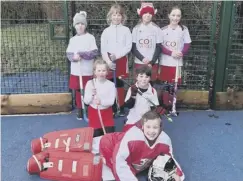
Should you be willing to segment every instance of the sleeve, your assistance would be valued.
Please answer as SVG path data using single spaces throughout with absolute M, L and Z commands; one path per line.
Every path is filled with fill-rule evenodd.
M 167 55 L 171 56 L 172 52 L 172 51 L 168 49 L 163 45 L 162 46 L 162 53 Z
M 69 41 L 69 43 L 66 51 L 66 55 L 68 59 L 68 60 L 72 62 L 73 61 L 74 61 L 76 60 L 73 60 L 74 52 L 72 49 L 72 37 Z
M 88 105 L 92 102 L 93 98 L 92 92 L 93 86 L 91 82 L 93 80 L 89 80 L 86 85 L 85 87 L 84 98 L 84 103 Z
M 182 52 L 183 56 L 187 54 L 189 50 L 190 46 L 190 43 L 185 43 L 181 52 Z
M 132 45 L 132 51 L 133 55 L 141 61 L 143 60 L 144 56 L 137 50 L 136 43 L 133 42 Z
M 138 180 L 135 175 L 132 171 L 126 160 L 130 154 L 129 143 L 131 140 L 129 132 L 127 132 L 124 136 L 120 143 L 121 144 L 116 145 L 112 158 L 113 162 L 113 166 L 114 176 L 116 180 L 117 181 L 138 181 Z
M 153 91 L 153 102 L 157 107 L 159 104 L 159 102 L 157 93 L 156 89 L 152 87 Z
M 184 173 L 183 173 L 181 168 L 179 164 L 174 157 L 173 153 L 173 149 L 171 140 L 168 135 L 167 145 L 168 143 L 169 147 L 169 152 L 171 156 L 175 162 L 177 166 L 177 168 L 176 172 L 178 176 L 180 176 L 181 181 L 182 181 L 186 178 L 185 177 Z
M 127 27 L 127 32 L 125 34 L 125 43 L 126 41 L 125 45 L 119 52 L 116 56 L 117 60 L 118 59 L 122 57 L 125 56 L 131 51 L 132 45 L 132 35 L 129 29 Z
M 131 98 L 131 88 L 129 88 L 126 95 L 125 102 L 125 107 L 129 108 L 130 109 L 134 107 L 136 99 L 135 100 L 132 96 Z
M 101 37 L 101 53 L 103 60 L 107 61 L 106 62 L 110 60 L 107 53 L 109 51 L 107 49 L 108 45 L 108 41 L 106 33 L 108 31 L 106 29 L 102 32 Z
M 132 50 L 131 51 L 133 55 L 141 61 L 142 61 L 144 57 L 138 50 L 136 45 L 137 43 L 137 29 L 138 28 L 134 27 L 132 33 Z
M 156 60 L 158 60 L 159 57 L 161 53 L 161 43 L 156 43 L 156 47 L 155 50 L 151 63 L 153 66 L 155 64 Z
M 81 59 L 82 58 L 86 60 L 93 60 L 97 55 L 98 57 L 98 49 L 96 44 L 96 40 L 95 40 L 94 36 L 92 36 L 90 42 L 91 40 L 90 45 L 90 51 L 80 52 L 77 53 L 80 55 Z
M 185 43 L 191 43 L 192 42 L 191 39 L 188 28 L 186 27 L 184 28 L 183 41 Z
M 104 86 L 101 88 L 109 89 L 109 93 L 105 94 L 105 96 L 100 97 L 101 105 L 105 107 L 108 107 L 113 105 L 116 97 L 116 91 L 115 84 L 111 82 L 108 83 L 112 83 L 108 86 Z

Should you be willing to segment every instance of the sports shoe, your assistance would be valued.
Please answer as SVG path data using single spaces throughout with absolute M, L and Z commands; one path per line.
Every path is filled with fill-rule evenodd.
M 77 120 L 82 120 L 83 118 L 83 113 L 82 109 L 78 109 L 77 114 L 76 116 Z

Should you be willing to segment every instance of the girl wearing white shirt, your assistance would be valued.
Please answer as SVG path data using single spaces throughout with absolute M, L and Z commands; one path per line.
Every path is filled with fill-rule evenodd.
M 103 32 L 101 36 L 101 51 L 102 57 L 107 63 L 110 69 L 107 78 L 114 82 L 113 77 L 113 71 L 116 71 L 116 77 L 123 76 L 123 78 L 128 77 L 128 59 L 127 54 L 131 51 L 132 45 L 132 36 L 129 28 L 123 25 L 126 19 L 125 11 L 120 5 L 116 4 L 110 8 L 110 10 L 107 15 L 107 22 L 109 26 Z M 117 78 L 116 80 L 117 84 L 118 100 L 121 110 L 120 109 L 121 116 L 125 115 L 124 114 L 124 106 L 123 108 L 125 94 L 124 85 L 122 81 Z M 116 112 L 116 108 L 114 103 L 113 107 L 113 111 Z
M 161 29 L 154 23 L 152 21 L 153 16 L 156 14 L 157 10 L 156 8 L 155 10 L 152 3 L 141 3 L 141 8 L 137 10 L 138 13 L 141 18 L 141 20 L 139 24 L 134 27 L 132 33 L 133 43 L 132 48 L 132 52 L 135 57 L 134 63 L 135 62 L 134 70 L 145 64 L 151 67 L 152 67 L 152 75 L 151 80 L 153 81 L 157 79 L 158 69 L 158 65 L 157 65 L 160 53 L 161 53 Z
M 112 106 L 115 100 L 115 98 L 116 92 L 114 83 L 106 79 L 108 72 L 109 67 L 105 61 L 99 59 L 95 61 L 94 66 L 94 78 L 93 79 L 88 81 L 85 88 L 84 102 L 88 105 L 88 112 L 89 126 L 94 128 L 95 129 L 94 133 L 94 137 L 100 136 L 104 134 L 102 128 L 98 112 L 99 107 L 104 126 L 107 133 L 113 132 L 115 131 L 114 126 L 114 122 L 113 115 Z
M 166 26 L 162 28 L 162 40 L 163 38 L 162 47 L 162 54 L 160 58 L 160 74 L 159 79 L 163 81 L 168 81 L 166 82 L 172 83 L 175 81 L 176 67 L 178 64 L 178 84 L 182 83 L 181 82 L 181 68 L 183 65 L 183 57 L 188 51 L 190 47 L 191 40 L 189 32 L 187 27 L 181 24 L 181 21 L 180 23 L 182 13 L 180 8 L 176 6 L 177 7 L 173 7 L 168 16 L 170 21 L 169 25 Z
M 71 63 L 71 72 L 69 84 L 70 89 L 71 89 L 75 90 L 76 98 L 76 108 L 78 109 L 77 118 L 79 120 L 81 120 L 83 116 L 82 109 L 80 88 L 79 81 L 79 76 L 82 76 L 83 86 L 85 87 L 86 84 L 88 80 L 90 80 L 93 74 L 93 65 L 94 59 L 98 54 L 98 50 L 94 36 L 86 32 L 87 22 L 86 17 L 87 15 L 85 11 L 81 11 L 80 13 L 76 13 L 76 14 L 73 19 L 73 26 L 75 27 L 77 34 L 73 37 L 70 39 L 69 44 L 66 51 L 67 57 Z

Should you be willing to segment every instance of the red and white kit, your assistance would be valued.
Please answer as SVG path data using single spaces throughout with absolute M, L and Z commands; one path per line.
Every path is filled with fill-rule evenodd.
M 102 58 L 107 62 L 111 61 L 110 60 L 108 53 L 115 54 L 116 58 L 115 63 L 116 61 L 116 77 L 123 76 L 124 78 L 128 77 L 129 70 L 128 63 L 128 54 L 131 50 L 132 46 L 132 37 L 130 29 L 122 24 L 116 25 L 111 24 L 110 26 L 105 29 L 102 33 L 101 38 L 101 50 Z M 120 106 L 124 105 L 124 101 L 125 93 L 124 86 L 120 86 L 116 85 L 117 86 L 118 100 Z M 107 74 L 107 79 L 111 80 L 113 77 L 113 70 L 110 69 L 108 75 Z
M 80 89 L 79 80 L 79 76 L 82 76 L 83 84 L 84 88 L 88 80 L 90 80 L 93 74 L 93 65 L 94 59 L 97 55 L 98 54 L 98 50 L 94 36 L 88 33 L 86 33 L 82 35 L 76 35 L 70 39 L 68 47 L 66 51 L 67 52 L 67 56 L 71 63 L 71 71 L 69 87 L 72 89 L 76 90 L 76 103 L 77 108 L 82 108 L 80 91 L 77 91 L 78 90 Z M 75 61 L 74 62 L 73 57 L 75 53 L 79 54 L 80 58 L 81 56 L 81 61 Z
M 96 90 L 96 96 L 100 99 L 101 103 L 99 107 L 105 128 L 106 127 L 114 126 L 114 122 L 112 108 L 111 106 L 114 104 L 116 93 L 116 91 L 114 83 L 108 80 L 101 82 L 97 79 L 93 79 L 88 81 L 86 86 L 85 89 L 85 93 L 84 100 L 85 104 L 89 105 L 88 110 L 89 126 L 95 129 L 102 128 L 99 119 L 97 105 L 94 101 L 93 89 L 95 88 Z
M 166 26 L 162 28 L 162 54 L 160 58 L 160 74 L 159 79 L 163 81 L 167 81 L 171 83 L 175 81 L 175 77 L 177 62 L 178 61 L 179 70 L 178 74 L 179 78 L 178 83 L 181 83 L 181 68 L 183 65 L 183 58 L 178 59 L 171 56 L 171 53 L 173 50 L 180 51 L 184 54 L 189 50 L 184 51 L 185 44 L 190 44 L 191 40 L 187 26 L 183 26 L 184 29 L 182 30 L 181 26 L 178 25 L 174 30 L 170 26 Z
M 139 24 L 134 27 L 132 32 L 133 42 L 134 43 L 136 44 L 136 48 L 138 52 L 142 55 L 143 58 L 147 58 L 152 61 L 156 48 L 156 44 L 160 44 L 161 42 L 161 31 L 159 27 L 155 24 L 152 22 L 150 22 L 150 23 L 146 25 L 142 23 Z M 158 60 L 155 60 L 154 64 L 152 68 L 152 73 L 151 80 L 156 80 L 158 72 Z M 141 65 L 145 65 L 144 64 L 141 59 L 140 59 L 135 55 L 134 63 L 135 61 L 134 69 L 135 67 L 135 69 L 140 67 Z
M 136 174 L 150 167 L 153 161 L 158 155 L 163 154 L 170 155 L 173 159 L 173 151 L 170 137 L 165 132 L 161 132 L 159 136 L 153 146 L 149 146 L 149 144 L 140 126 L 134 126 L 126 132 L 118 133 L 113 133 L 107 134 L 101 137 L 94 138 L 93 145 L 93 153 L 99 152 L 104 158 L 106 163 L 103 167 L 103 172 L 102 174 L 103 180 L 107 180 L 126 181 L 137 181 Z M 184 175 L 178 163 L 176 161 L 177 169 L 177 173 L 180 177 L 182 181 L 184 180 Z
M 144 92 L 143 93 L 143 97 L 139 94 L 136 95 L 135 102 L 134 106 L 130 109 L 128 114 L 127 117 L 127 121 L 125 125 L 124 126 L 123 131 L 125 131 L 129 129 L 131 127 L 135 125 L 135 123 L 141 120 L 143 113 L 144 115 L 147 111 L 151 110 L 152 105 L 144 98 L 145 97 L 152 101 L 155 105 L 159 105 L 158 96 L 157 97 L 157 92 L 149 83 L 149 85 L 148 89 Z M 129 88 L 126 95 L 125 102 L 127 102 L 131 97 L 131 88 Z M 138 87 L 138 85 L 136 82 L 136 86 Z
M 130 31 L 128 27 L 121 25 L 123 24 L 115 25 L 111 24 L 110 26 L 105 29 L 104 30 L 101 36 L 101 51 L 102 57 L 106 62 L 110 60 L 109 56 L 108 58 L 108 53 L 110 53 L 115 54 L 116 58 L 116 76 L 118 77 L 120 76 L 127 77 L 129 72 L 128 65 L 128 59 L 127 54 L 131 51 L 132 45 L 132 36 Z M 112 70 L 110 70 L 109 75 L 108 73 L 107 79 L 111 79 L 112 77 Z

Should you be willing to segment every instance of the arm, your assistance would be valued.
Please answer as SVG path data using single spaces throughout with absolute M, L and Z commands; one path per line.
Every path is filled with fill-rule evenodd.
M 136 43 L 133 42 L 132 45 L 132 51 L 133 55 L 137 58 L 142 62 L 142 61 L 144 58 L 144 56 L 137 50 Z
M 137 39 L 137 28 L 135 28 L 137 27 L 133 28 L 132 33 L 132 50 L 131 51 L 133 55 L 141 61 L 145 58 L 137 49 L 136 44 L 138 42 Z
M 135 100 L 137 100 L 135 98 L 131 96 L 131 88 L 129 88 L 126 95 L 125 102 L 124 106 L 130 109 L 132 109 L 133 108 L 135 104 Z
M 182 50 L 182 52 L 183 56 L 187 54 L 190 47 L 191 41 L 192 43 L 188 28 L 184 26 L 184 30 L 183 33 L 184 31 L 183 38 L 184 46 Z
M 102 32 L 101 37 L 101 51 L 102 59 L 106 61 L 108 63 L 110 60 L 107 53 L 108 53 L 107 47 L 108 45 L 108 40 L 106 36 L 106 29 Z
M 93 90 L 93 86 L 91 82 L 93 80 L 89 80 L 86 85 L 85 87 L 84 98 L 84 103 L 88 105 L 91 104 L 92 101 L 94 97 L 93 95 L 92 88 Z
M 74 55 L 74 51 L 72 37 L 69 41 L 69 43 L 66 51 L 66 55 L 69 61 L 73 62 L 77 62 L 79 60 L 75 60 L 73 59 Z
M 190 46 L 190 43 L 185 43 L 183 48 L 181 52 L 182 52 L 183 56 L 187 54 L 189 50 Z
M 163 45 L 162 46 L 162 52 L 163 54 L 171 56 L 172 55 L 172 51 L 168 49 Z
M 101 105 L 105 107 L 108 107 L 113 105 L 116 97 L 116 91 L 115 84 L 113 83 L 109 85 L 110 86 L 105 85 L 101 88 L 106 88 L 104 89 L 109 90 L 109 94 L 107 90 L 107 94 L 106 94 L 101 97 L 99 97 L 101 102 Z
M 125 35 L 125 42 L 126 42 L 124 47 L 120 50 L 119 51 L 119 52 L 116 56 L 115 54 L 116 58 L 117 59 L 118 59 L 122 57 L 127 55 L 131 50 L 132 46 L 132 36 L 130 31 L 127 27 L 127 31 Z
M 116 181 L 138 181 L 138 180 L 135 175 L 132 171 L 126 160 L 130 154 L 129 144 L 131 135 L 130 135 L 128 131 L 124 136 L 120 143 L 116 145 L 114 150 L 112 158 L 113 164 L 113 171 Z
M 73 57 L 74 57 L 74 53 L 72 52 L 66 52 L 66 55 L 69 61 L 73 62 L 77 62 L 79 60 L 74 60 Z
M 157 61 L 159 57 L 161 52 L 161 43 L 156 43 L 156 48 L 152 59 L 151 64 L 154 65 L 156 61 L 156 59 Z
M 98 54 L 98 49 L 94 49 L 94 50 L 82 52 L 78 52 L 79 56 L 83 59 L 88 60 L 93 60 Z
M 89 51 L 82 52 L 78 52 L 79 56 L 83 59 L 88 60 L 93 60 L 97 55 L 98 57 L 98 49 L 96 43 L 96 41 L 93 35 L 91 35 L 89 50 Z

